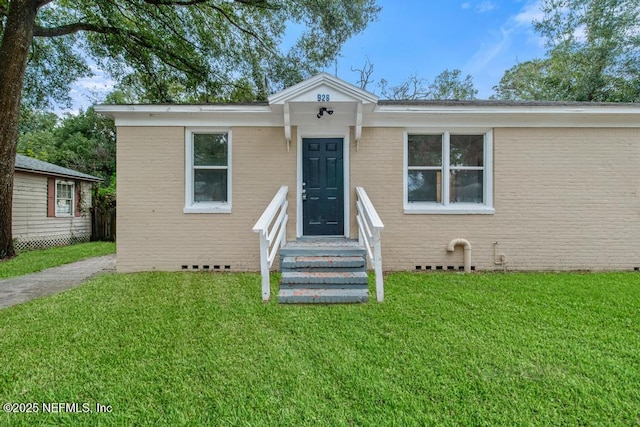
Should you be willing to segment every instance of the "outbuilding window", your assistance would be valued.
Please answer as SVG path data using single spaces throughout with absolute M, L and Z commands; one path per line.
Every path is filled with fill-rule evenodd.
M 405 164 L 404 187 L 405 213 L 493 213 L 492 178 L 492 131 L 476 132 L 466 131 L 462 132 L 444 131 L 438 132 L 418 131 L 405 133 Z
M 72 182 L 56 180 L 55 197 L 55 217 L 74 216 L 74 210 L 75 202 L 74 198 L 75 194 L 75 184 Z
M 229 213 L 231 209 L 231 131 L 222 132 L 209 130 L 189 129 L 186 133 L 186 178 L 185 213 Z

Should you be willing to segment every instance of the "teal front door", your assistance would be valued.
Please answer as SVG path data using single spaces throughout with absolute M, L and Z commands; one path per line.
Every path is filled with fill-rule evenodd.
M 303 172 L 302 195 L 303 217 L 303 236 L 344 236 L 344 223 L 343 138 L 303 138 Z

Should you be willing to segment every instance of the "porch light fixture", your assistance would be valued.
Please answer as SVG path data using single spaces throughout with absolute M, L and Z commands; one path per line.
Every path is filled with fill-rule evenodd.
M 317 117 L 318 119 L 322 118 L 325 112 L 329 115 L 331 115 L 333 114 L 333 110 L 326 107 L 320 107 L 319 110 L 319 114 L 318 112 Z

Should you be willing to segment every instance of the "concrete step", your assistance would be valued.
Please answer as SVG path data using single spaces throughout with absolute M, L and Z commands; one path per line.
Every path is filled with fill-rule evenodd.
M 286 257 L 305 256 L 360 256 L 365 257 L 366 251 L 357 241 L 341 239 L 323 239 L 315 240 L 301 239 L 294 241 L 288 242 L 284 247 L 280 249 L 281 260 Z
M 289 285 L 292 284 L 311 284 L 318 285 L 322 284 L 343 285 L 347 286 L 349 285 L 368 284 L 368 277 L 366 271 L 344 272 L 334 272 L 294 271 L 292 272 L 283 272 L 281 276 L 281 284 Z
M 283 271 L 298 269 L 323 269 L 327 268 L 331 269 L 338 268 L 365 268 L 366 262 L 364 256 L 287 256 L 282 258 L 280 265 Z
M 304 288 L 315 289 L 368 289 L 368 283 L 280 283 L 280 289 L 300 289 Z
M 282 273 L 278 301 L 284 303 L 360 303 L 368 301 L 368 277 L 366 271 L 366 251 L 357 241 L 343 238 L 303 238 L 287 243 L 280 251 L 280 265 Z
M 364 289 L 313 289 L 309 288 L 293 289 L 281 289 L 278 296 L 278 303 L 296 303 L 301 304 L 310 303 L 364 303 L 368 302 L 368 290 Z

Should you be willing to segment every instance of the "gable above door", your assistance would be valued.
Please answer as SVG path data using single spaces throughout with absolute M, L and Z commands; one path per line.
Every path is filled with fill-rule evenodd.
M 360 139 L 362 132 L 362 116 L 364 109 L 372 111 L 378 101 L 378 97 L 349 83 L 325 73 L 321 73 L 309 79 L 269 96 L 268 100 L 271 107 L 281 106 L 284 118 L 285 138 L 289 144 L 291 137 L 291 126 L 306 124 L 325 117 L 328 123 L 323 124 L 323 127 L 354 126 L 356 143 Z M 321 110 L 332 112 L 330 120 Z
M 377 96 L 342 80 L 332 76 L 327 73 L 321 73 L 313 77 L 269 96 L 268 99 L 270 105 L 281 105 L 286 103 L 307 102 L 315 103 L 325 101 L 325 99 L 318 98 L 318 95 L 324 95 L 329 96 L 328 102 L 361 102 L 364 104 L 375 104 L 378 100 Z

